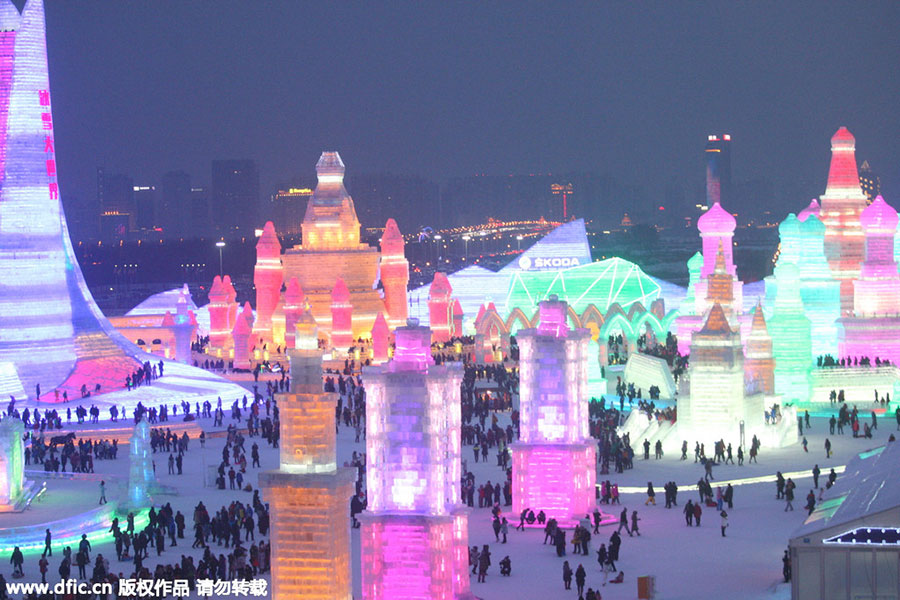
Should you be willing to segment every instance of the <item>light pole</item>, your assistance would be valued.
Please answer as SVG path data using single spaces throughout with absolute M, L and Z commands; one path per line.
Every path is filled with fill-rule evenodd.
M 439 263 L 441 259 L 441 251 L 440 253 L 441 248 L 440 248 L 442 237 L 440 234 L 435 234 L 433 237 L 436 242 L 437 248 L 437 262 Z
M 524 239 L 522 235 L 518 235 L 516 236 L 517 242 L 517 250 L 520 251 L 521 251 L 521 241 Z
M 467 262 L 468 258 L 468 242 L 470 241 L 471 237 L 472 236 L 466 235 L 465 235 L 461 238 L 464 240 L 465 244 L 465 259 Z
M 220 278 L 223 274 L 223 249 L 226 245 L 224 241 L 220 240 L 215 244 L 219 251 L 220 273 L 219 271 Z

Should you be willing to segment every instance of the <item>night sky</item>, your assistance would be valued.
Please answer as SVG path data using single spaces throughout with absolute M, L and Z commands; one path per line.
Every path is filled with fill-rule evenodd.
M 881 174 L 888 201 L 900 207 L 900 111 L 900 2 L 760 2 L 544 3 L 192 1 L 49 0 L 46 5 L 50 70 L 63 195 L 94 198 L 96 166 L 132 175 L 137 183 L 156 183 L 166 170 L 185 169 L 199 185 L 208 185 L 213 158 L 251 158 L 259 161 L 263 195 L 293 176 L 310 175 L 322 149 L 338 149 L 353 173 L 391 172 L 426 176 L 441 181 L 458 175 L 575 171 L 609 173 L 658 195 L 673 175 L 686 187 L 704 181 L 703 150 L 707 133 L 732 133 L 734 180 L 767 177 L 777 186 L 790 179 L 802 181 L 811 195 L 824 191 L 831 134 L 844 124 L 857 136 L 857 155 Z

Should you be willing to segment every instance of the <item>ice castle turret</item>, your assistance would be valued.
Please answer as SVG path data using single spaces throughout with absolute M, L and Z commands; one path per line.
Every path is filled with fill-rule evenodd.
M 254 270 L 254 284 L 256 291 L 256 318 L 253 328 L 254 341 L 258 344 L 261 338 L 268 343 L 273 343 L 273 316 L 279 303 L 283 281 L 283 271 L 280 257 L 281 253 L 281 247 L 272 221 L 266 222 L 256 246 L 257 261 Z
M 876 358 L 887 359 L 896 364 L 900 363 L 900 278 L 894 256 L 894 238 L 898 222 L 898 213 L 879 196 L 861 213 L 861 224 L 865 237 L 865 260 L 862 265 L 859 279 L 854 282 L 854 316 L 840 319 L 840 354 L 844 357 L 869 357 L 874 364 Z
M 512 445 L 513 513 L 518 514 L 527 507 L 536 512 L 542 510 L 550 518 L 555 518 L 561 523 L 570 523 L 593 511 L 595 504 L 596 450 L 588 430 L 589 423 L 587 387 L 590 331 L 586 329 L 569 330 L 567 323 L 568 304 L 552 296 L 539 304 L 539 323 L 537 328 L 519 330 L 517 337 L 520 354 L 520 439 Z
M 337 466 L 334 418 L 337 394 L 323 392 L 322 367 L 322 351 L 318 349 L 318 335 L 314 320 L 308 309 L 301 314 L 295 329 L 295 348 L 289 350 L 291 380 L 289 393 L 276 395 L 280 416 L 280 466 L 278 470 L 259 473 L 259 485 L 270 508 L 272 528 L 271 533 L 272 600 L 352 600 L 352 591 L 348 502 L 354 491 L 355 470 Z
M 363 377 L 367 392 L 366 435 L 368 508 L 361 516 L 362 590 L 364 600 L 406 600 L 432 598 L 460 599 L 472 597 L 469 590 L 467 509 L 460 504 L 461 459 L 461 429 L 460 389 L 462 370 L 459 362 L 436 366 L 431 356 L 431 331 L 412 322 L 395 330 L 396 351 L 392 360 L 384 366 L 364 368 Z
M 826 228 L 824 249 L 833 277 L 841 281 L 841 302 L 842 314 L 847 314 L 853 310 L 853 280 L 859 277 L 861 264 L 864 256 L 864 240 L 859 216 L 866 207 L 867 199 L 860 186 L 855 154 L 855 137 L 844 127 L 840 127 L 831 140 L 831 160 L 826 191 L 820 198 L 821 202 L 820 217 Z
M 775 280 L 777 288 L 774 313 L 768 324 L 771 333 L 775 360 L 774 380 L 776 393 L 782 396 L 785 402 L 793 403 L 808 401 L 811 392 L 810 373 L 813 364 L 812 360 L 811 321 L 805 314 L 800 292 L 799 272 L 796 266 L 790 263 L 782 263 L 775 268 Z
M 407 289 L 409 281 L 409 264 L 405 256 L 405 246 L 403 238 L 394 219 L 388 219 L 381 242 L 380 277 L 384 291 L 384 302 L 388 320 L 388 324 L 392 329 L 401 326 L 406 322 L 408 310 L 407 301 Z

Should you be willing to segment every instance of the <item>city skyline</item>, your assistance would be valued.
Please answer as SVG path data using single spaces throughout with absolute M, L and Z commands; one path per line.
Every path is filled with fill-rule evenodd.
M 250 10 L 242 3 L 158 3 L 130 6 L 99 2 L 48 5 L 48 21 L 59 34 L 50 40 L 49 57 L 63 111 L 58 119 L 60 153 L 67 157 L 59 177 L 66 195 L 83 202 L 93 197 L 96 166 L 143 183 L 170 171 L 185 170 L 199 187 L 208 187 L 211 160 L 246 157 L 258 162 L 263 198 L 294 177 L 312 175 L 310 166 L 322 150 L 339 150 L 357 174 L 392 172 L 441 181 L 477 173 L 584 172 L 613 174 L 651 198 L 660 197 L 674 177 L 692 199 L 694 183 L 704 181 L 702 149 L 710 132 L 729 132 L 734 138 L 734 181 L 768 179 L 775 189 L 796 180 L 805 196 L 819 194 L 829 135 L 844 124 L 860 139 L 858 153 L 879 174 L 889 202 L 898 185 L 888 166 L 897 163 L 896 118 L 887 108 L 900 91 L 900 83 L 884 76 L 899 46 L 889 27 L 900 11 L 894 4 L 830 6 L 807 5 L 739 7 L 705 4 L 656 8 L 595 6 L 532 7 L 514 14 L 499 6 L 458 9 L 426 4 L 409 10 L 272 3 Z

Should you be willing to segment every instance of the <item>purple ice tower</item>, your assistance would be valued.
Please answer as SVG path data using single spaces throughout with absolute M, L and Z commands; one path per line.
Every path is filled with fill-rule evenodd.
M 461 458 L 461 431 L 460 386 L 463 374 L 460 363 L 435 366 L 430 352 L 431 330 L 410 319 L 409 325 L 395 329 L 396 349 L 392 360 L 384 366 L 364 368 L 363 377 L 367 392 L 367 509 L 361 516 L 362 590 L 364 600 L 473 599 L 469 589 L 467 509 L 460 504 Z
M 530 508 L 535 514 L 542 511 L 565 527 L 593 512 L 595 504 L 596 450 L 589 433 L 589 406 L 586 394 L 589 329 L 570 330 L 567 324 L 568 304 L 553 296 L 539 305 L 539 326 L 535 329 L 520 330 L 517 337 L 520 354 L 520 440 L 512 445 L 513 509 L 515 516 Z

